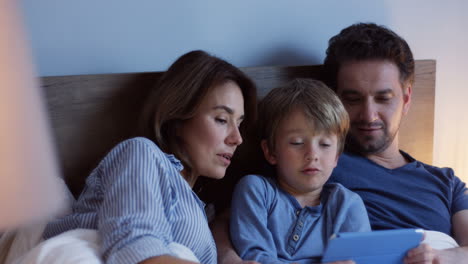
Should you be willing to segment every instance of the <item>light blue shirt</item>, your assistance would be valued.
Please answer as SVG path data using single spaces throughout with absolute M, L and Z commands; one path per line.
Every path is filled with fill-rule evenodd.
M 133 138 L 125 141 L 116 146 L 101 162 L 87 179 L 85 188 L 77 201 L 74 205 L 72 214 L 49 224 L 44 233 L 45 238 L 51 237 L 68 230 L 79 228 L 97 229 L 102 239 L 102 253 L 105 263 L 116 264 L 127 264 L 140 262 L 151 257 L 172 253 L 167 246 L 171 241 L 184 245 L 189 248 L 202 263 L 216 263 L 217 258 L 215 244 L 207 222 L 203 204 L 180 173 L 183 168 L 182 164 L 172 155 L 165 154 L 151 141 L 145 138 Z
M 332 234 L 340 232 L 347 232 L 370 231 L 370 226 L 365 207 L 360 197 L 339 184 L 328 184 L 324 186 L 321 195 L 321 202 L 318 206 L 302 208 L 295 198 L 279 188 L 275 180 L 256 175 L 248 175 L 241 179 L 234 191 L 231 210 L 231 236 L 233 245 L 243 260 L 255 260 L 261 263 L 319 263 L 328 240 Z

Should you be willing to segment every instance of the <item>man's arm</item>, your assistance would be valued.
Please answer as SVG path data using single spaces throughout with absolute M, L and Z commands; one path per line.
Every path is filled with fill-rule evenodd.
M 460 247 L 442 250 L 437 252 L 437 256 L 438 262 L 434 263 L 443 264 L 449 264 L 454 263 L 461 264 L 468 263 L 468 210 L 463 210 L 454 214 L 452 218 L 452 222 L 454 238 L 460 246 Z
M 433 249 L 429 245 L 423 244 L 409 252 L 405 260 L 405 264 L 419 263 L 432 264 L 463 264 L 468 263 L 468 210 L 463 210 L 454 214 L 452 218 L 452 223 L 454 238 L 460 246 L 459 247 L 440 250 Z

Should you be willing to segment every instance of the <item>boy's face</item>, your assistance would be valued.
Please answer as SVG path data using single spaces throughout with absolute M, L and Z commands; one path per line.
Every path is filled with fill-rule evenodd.
M 270 164 L 276 165 L 277 175 L 277 180 L 281 188 L 295 197 L 305 195 L 321 193 L 322 187 L 329 178 L 333 170 L 336 166 L 338 157 L 337 152 L 337 136 L 334 134 L 320 133 L 316 134 L 313 126 L 308 118 L 304 115 L 303 111 L 297 110 L 293 110 L 279 125 L 275 138 L 275 146 L 274 150 L 270 150 L 267 146 L 266 141 L 262 141 L 262 147 L 265 157 Z

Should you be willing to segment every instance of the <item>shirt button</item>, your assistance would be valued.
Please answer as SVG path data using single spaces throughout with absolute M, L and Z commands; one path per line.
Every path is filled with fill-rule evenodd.
M 300 214 L 300 210 L 297 210 L 296 213 L 296 215 L 299 215 Z
M 293 237 L 294 242 L 295 241 L 298 241 L 299 239 L 299 235 L 295 234 Z
M 298 223 L 301 228 L 303 226 L 303 222 L 302 221 L 298 221 L 300 222 Z

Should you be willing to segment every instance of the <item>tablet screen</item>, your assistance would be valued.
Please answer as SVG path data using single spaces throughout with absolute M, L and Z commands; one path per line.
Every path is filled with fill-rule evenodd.
M 368 232 L 358 232 L 340 233 L 330 239 L 323 255 L 322 262 L 330 262 L 342 260 L 353 260 L 358 264 L 398 264 L 402 263 L 407 251 L 418 246 L 423 238 L 423 229 L 396 229 L 394 230 L 384 230 Z

